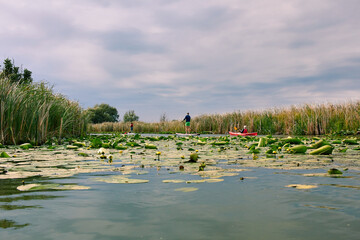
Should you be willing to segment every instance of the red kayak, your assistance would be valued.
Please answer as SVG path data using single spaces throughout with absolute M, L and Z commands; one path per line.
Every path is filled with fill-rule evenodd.
M 229 134 L 233 136 L 257 136 L 257 132 L 247 133 L 233 132 L 229 131 Z

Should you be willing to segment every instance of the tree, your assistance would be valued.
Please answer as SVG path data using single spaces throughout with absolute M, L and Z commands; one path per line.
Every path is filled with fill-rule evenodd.
M 15 83 L 24 84 L 28 84 L 32 83 L 33 80 L 31 76 L 32 72 L 25 68 L 24 71 L 18 67 L 15 66 L 13 61 L 12 61 L 8 58 L 4 60 L 4 66 L 1 73 L 0 72 L 0 77 L 8 79 L 10 82 Z
M 124 114 L 123 121 L 125 122 L 129 122 L 138 121 L 139 117 L 135 114 L 134 110 L 130 110 L 128 111 Z
M 102 104 L 98 105 L 98 104 L 93 107 L 94 108 L 90 108 L 86 111 L 88 111 L 89 120 L 93 123 L 113 122 L 117 122 L 119 117 L 117 109 L 107 104 Z

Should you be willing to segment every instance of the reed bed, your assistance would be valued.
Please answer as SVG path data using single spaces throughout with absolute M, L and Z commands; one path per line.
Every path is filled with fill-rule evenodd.
M 24 84 L 11 83 L 6 79 L 0 79 L 0 143 L 7 144 L 20 144 L 26 142 L 30 142 L 36 145 L 42 144 L 54 137 L 60 140 L 62 137 L 77 136 L 82 135 L 86 133 L 87 123 L 86 115 L 77 102 L 70 101 L 60 94 L 54 94 L 51 88 L 44 83 Z
M 245 124 L 251 132 L 257 132 L 262 135 L 270 134 L 293 135 L 316 135 L 331 134 L 345 132 L 357 132 L 360 128 L 360 101 L 337 104 L 307 104 L 285 108 L 275 108 L 262 111 L 240 111 L 231 113 L 221 114 L 203 115 L 193 118 L 191 124 L 192 132 L 203 133 L 209 132 L 217 134 L 223 134 L 229 131 L 234 131 L 235 127 L 240 130 Z M 136 122 L 134 125 L 134 131 L 140 133 L 167 133 L 184 132 L 184 127 L 182 121 L 167 121 L 169 122 L 154 123 Z M 128 123 L 119 122 L 117 123 L 111 123 L 93 124 L 89 125 L 89 132 L 128 132 L 130 127 Z

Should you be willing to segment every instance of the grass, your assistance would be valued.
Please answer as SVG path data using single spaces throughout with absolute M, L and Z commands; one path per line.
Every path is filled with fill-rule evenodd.
M 360 101 L 338 104 L 307 104 L 285 108 L 275 108 L 262 111 L 252 111 L 236 112 L 224 114 L 212 114 L 194 117 L 191 124 L 192 132 L 202 133 L 209 132 L 219 134 L 223 134 L 229 131 L 234 131 L 234 127 L 241 129 L 246 124 L 249 130 L 263 135 L 272 134 L 297 135 L 318 135 L 340 133 L 350 133 L 355 134 L 360 128 Z M 184 132 L 183 122 L 179 121 L 169 121 L 165 122 L 157 123 L 134 122 L 134 131 L 140 133 L 167 133 Z M 130 128 L 129 123 L 120 122 L 116 123 L 109 123 L 93 124 L 89 125 L 89 132 L 128 132 Z
M 20 144 L 26 142 L 30 142 L 36 145 L 42 144 L 51 138 L 55 137 L 59 139 L 69 136 L 78 136 L 86 133 L 87 121 L 82 109 L 77 102 L 70 101 L 60 94 L 54 94 L 51 88 L 44 83 L 24 84 L 11 83 L 6 79 L 0 79 L 0 143 L 7 144 Z

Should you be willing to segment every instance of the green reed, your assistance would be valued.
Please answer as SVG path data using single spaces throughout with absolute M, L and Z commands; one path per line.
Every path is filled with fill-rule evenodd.
M 25 142 L 31 142 L 34 144 L 41 144 L 54 137 L 59 138 L 71 136 L 78 136 L 86 133 L 87 124 L 87 120 L 82 109 L 77 102 L 70 101 L 60 94 L 54 94 L 51 88 L 44 83 L 24 84 L 11 83 L 6 79 L 0 79 L 0 143 L 7 144 L 19 144 Z
M 336 133 L 343 131 L 358 131 L 360 127 L 360 101 L 337 104 L 307 104 L 285 108 L 276 108 L 259 111 L 251 111 L 237 112 L 222 114 L 211 114 L 194 117 L 191 123 L 192 132 L 202 133 L 203 132 L 210 132 L 220 134 L 226 133 L 229 131 L 235 131 L 235 127 L 240 130 L 245 124 L 250 131 L 264 135 L 268 134 L 305 135 L 318 135 Z M 183 122 L 179 121 L 167 121 L 169 122 L 155 123 L 136 122 L 134 126 L 134 131 L 139 133 L 184 132 Z M 127 123 L 120 122 L 118 123 L 111 123 L 93 124 L 89 126 L 89 132 L 128 132 L 130 127 Z

